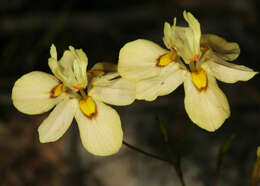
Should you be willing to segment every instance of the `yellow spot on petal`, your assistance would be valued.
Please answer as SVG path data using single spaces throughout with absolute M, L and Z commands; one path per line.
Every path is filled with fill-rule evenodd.
M 51 90 L 51 98 L 56 98 L 57 97 L 64 92 L 64 86 L 62 83 L 58 85 Z
M 73 86 L 73 88 L 76 88 L 74 89 L 79 90 L 83 88 L 83 86 L 81 85 L 77 86 Z
M 95 101 L 89 96 L 85 97 L 87 98 L 81 99 L 79 101 L 79 105 L 81 110 L 84 114 L 86 116 L 90 119 L 91 119 L 97 115 L 97 107 Z
M 196 72 L 191 72 L 191 77 L 192 81 L 196 88 L 200 91 L 207 88 L 207 77 L 206 73 L 202 68 L 200 71 Z
M 200 58 L 200 54 L 197 55 L 190 59 L 190 63 L 191 62 L 198 60 Z
M 165 54 L 159 57 L 157 61 L 156 66 L 161 67 L 163 67 L 174 61 L 177 57 L 177 53 L 175 51 L 171 51 L 171 52 Z
M 87 75 L 90 75 L 91 77 L 95 77 L 104 75 L 106 73 L 104 71 L 98 70 L 91 70 L 87 72 Z

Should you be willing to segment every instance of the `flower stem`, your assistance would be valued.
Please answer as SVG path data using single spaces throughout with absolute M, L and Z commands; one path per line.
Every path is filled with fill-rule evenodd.
M 125 141 L 123 141 L 123 144 L 127 147 L 133 150 L 143 154 L 147 156 L 151 157 L 155 159 L 157 159 L 164 162 L 171 164 L 173 163 L 169 160 L 165 159 L 153 154 L 149 153 L 138 148 L 132 145 L 131 145 Z
M 162 122 L 160 120 L 158 116 L 155 117 L 157 118 L 155 118 L 158 124 L 166 146 L 167 150 L 169 154 L 170 159 L 172 167 L 174 168 L 178 177 L 180 181 L 182 186 L 185 186 L 185 184 L 181 167 L 181 157 L 179 153 L 175 153 L 172 148 L 168 140 L 168 134 L 166 129 Z
M 132 145 L 131 145 L 125 141 L 123 141 L 123 144 L 127 147 L 137 152 L 141 153 L 145 155 L 161 161 L 168 163 L 173 166 L 176 171 L 179 178 L 182 186 L 185 186 L 185 184 L 180 166 L 176 166 L 174 162 L 170 160 L 162 158 L 158 156 L 147 152 Z

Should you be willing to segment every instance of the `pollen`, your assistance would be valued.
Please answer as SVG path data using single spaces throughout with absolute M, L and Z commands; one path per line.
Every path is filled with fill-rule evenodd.
M 77 86 L 74 86 L 72 87 L 78 90 L 82 89 L 84 87 L 81 85 Z
M 177 57 L 177 53 L 174 51 L 172 51 L 170 52 L 160 56 L 157 61 L 156 66 L 158 67 L 162 67 L 166 66 L 170 63 L 174 61 Z
M 207 88 L 207 76 L 204 70 L 202 68 L 200 71 L 196 72 L 191 72 L 191 77 L 192 81 L 196 88 L 200 91 Z
M 93 77 L 101 76 L 105 74 L 105 72 L 100 70 L 91 70 L 87 72 L 87 75 L 89 75 Z
M 191 62 L 198 60 L 200 58 L 200 54 L 197 55 L 190 59 L 190 63 Z
M 91 98 L 93 97 L 87 96 L 86 98 L 82 99 L 79 100 L 79 105 L 81 110 L 87 118 L 91 119 L 97 115 L 97 107 L 95 101 Z
M 54 98 L 55 98 L 62 94 L 64 91 L 64 85 L 61 83 L 55 87 L 51 90 L 51 96 L 49 97 Z

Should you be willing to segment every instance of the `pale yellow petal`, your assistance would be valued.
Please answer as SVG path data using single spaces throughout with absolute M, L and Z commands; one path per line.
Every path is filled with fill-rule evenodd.
M 52 142 L 58 140 L 67 130 L 71 124 L 77 107 L 78 106 L 77 101 L 76 99 L 66 99 L 58 104 L 50 114 L 41 124 L 38 129 L 40 142 L 43 143 Z
M 152 101 L 156 99 L 159 96 L 167 95 L 174 91 L 177 87 L 183 83 L 185 73 L 185 69 L 183 71 L 177 63 L 172 63 L 163 68 L 161 74 L 155 77 L 145 79 L 138 82 L 136 86 L 136 99 L 144 100 L 148 101 Z
M 249 68 L 242 65 L 237 65 L 230 63 L 226 62 L 223 60 L 217 57 L 214 57 L 202 64 L 203 68 L 204 68 L 210 73 L 216 77 L 217 79 L 226 83 L 234 83 L 238 81 L 247 81 L 259 73 L 257 72 L 256 72 Z
M 16 81 L 12 90 L 12 100 L 15 107 L 21 112 L 28 114 L 40 114 L 45 112 L 49 110 L 55 105 L 59 102 L 59 97 L 55 98 L 51 98 L 51 90 L 59 84 L 59 81 L 53 76 L 49 74 L 42 72 L 36 71 L 34 71 L 24 75 Z
M 228 101 L 224 94 L 219 88 L 214 77 L 210 75 L 207 76 L 208 80 L 207 88 L 200 91 L 195 87 L 191 80 L 190 74 L 184 81 L 185 98 L 184 102 L 186 111 L 191 120 L 200 127 L 206 130 L 211 132 L 217 130 L 224 122 L 230 115 L 230 111 Z
M 112 63 L 104 62 L 99 62 L 95 64 L 91 69 L 91 70 L 95 70 L 107 72 L 116 72 L 117 70 L 117 65 Z
M 238 44 L 234 42 L 229 42 L 222 38 L 222 37 L 212 34 L 203 34 L 201 38 L 201 45 L 207 46 L 212 49 L 215 54 L 221 58 L 225 60 L 232 61 L 236 59 L 239 55 L 240 53 L 240 49 Z
M 101 102 L 95 100 L 97 107 L 97 115 L 90 119 L 83 114 L 79 108 L 76 113 L 75 117 L 79 127 L 80 135 L 82 143 L 85 149 L 94 155 L 105 156 L 114 154 L 118 152 L 122 144 L 123 136 L 123 131 L 122 131 L 120 118 L 118 114 L 115 110 Z
M 169 49 L 173 48 L 172 43 L 172 29 L 169 23 L 167 22 L 165 22 L 164 27 L 164 35 L 163 39 L 165 46 Z
M 56 48 L 54 44 L 52 44 L 50 49 L 50 53 L 51 57 L 57 60 L 57 52 Z
M 156 67 L 156 64 L 159 57 L 164 54 L 168 52 L 168 51 L 162 48 L 158 45 L 150 41 L 141 39 L 140 39 L 133 41 L 126 44 L 121 48 L 119 56 L 118 71 L 121 76 L 126 79 L 136 81 L 156 76 L 160 73 L 160 69 Z
M 68 87 L 73 90 L 77 91 L 82 88 L 85 88 L 87 85 L 87 76 L 86 72 L 88 63 L 88 60 L 86 55 L 82 49 L 75 49 L 71 46 L 69 46 L 69 50 L 65 50 L 62 57 L 59 61 L 54 57 L 55 55 L 56 50 L 54 45 L 52 45 L 50 50 L 51 56 L 48 60 L 48 64 L 51 70 L 56 77 L 60 80 Z
M 200 24 L 196 18 L 189 12 L 184 11 L 183 14 L 184 18 L 188 23 L 189 27 L 185 27 L 175 26 L 176 24 L 176 19 L 175 17 L 174 22 L 172 28 L 172 33 L 171 40 L 172 46 L 183 59 L 184 60 L 186 64 L 188 64 L 195 59 L 199 58 L 200 54 L 200 41 L 201 35 Z
M 89 95 L 93 96 L 96 99 L 112 105 L 128 105 L 132 103 L 135 99 L 135 85 L 136 84 L 131 81 L 121 78 L 118 73 L 114 72 L 116 73 L 110 73 L 106 75 L 94 78 L 91 82 L 91 86 L 88 90 Z

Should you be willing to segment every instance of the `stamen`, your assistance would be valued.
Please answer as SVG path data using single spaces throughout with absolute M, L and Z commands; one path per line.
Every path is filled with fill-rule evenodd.
M 177 53 L 174 51 L 172 51 L 170 52 L 160 56 L 157 61 L 156 66 L 159 67 L 163 67 L 174 61 L 177 57 Z
M 101 76 L 105 74 L 105 72 L 100 70 L 89 70 L 87 73 L 87 75 L 89 75 L 93 77 Z
M 204 90 L 207 88 L 207 84 L 208 84 L 207 80 L 207 76 L 205 71 L 202 68 L 200 71 L 196 72 L 191 72 L 191 77 L 192 81 L 195 86 L 199 91 Z
M 88 95 L 85 99 L 83 98 L 79 100 L 79 105 L 81 110 L 87 118 L 91 119 L 97 115 L 97 107 L 95 101 L 89 96 Z
M 82 89 L 84 87 L 81 85 L 77 86 L 74 86 L 72 87 L 78 90 Z
M 190 63 L 191 62 L 198 60 L 200 58 L 200 54 L 197 55 L 190 59 Z
M 55 87 L 51 90 L 51 96 L 49 97 L 53 98 L 56 98 L 57 97 L 64 92 L 64 85 L 61 83 Z

